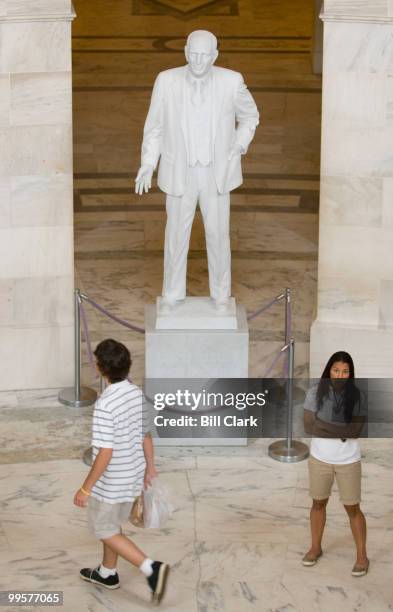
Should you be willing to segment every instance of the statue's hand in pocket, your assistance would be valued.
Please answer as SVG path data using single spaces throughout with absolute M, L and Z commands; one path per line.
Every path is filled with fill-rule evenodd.
M 243 150 L 242 146 L 239 144 L 235 144 L 231 146 L 228 156 L 228 160 L 230 161 L 233 158 L 242 154 Z

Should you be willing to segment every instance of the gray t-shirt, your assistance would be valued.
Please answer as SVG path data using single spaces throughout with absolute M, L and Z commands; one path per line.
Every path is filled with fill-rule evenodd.
M 348 464 L 360 460 L 361 456 L 361 452 L 359 440 L 354 438 L 349 438 L 344 442 L 339 438 L 321 438 L 313 437 L 311 441 L 310 454 L 317 459 L 324 462 L 334 464 Z M 318 384 L 309 389 L 306 395 L 304 405 L 304 409 L 316 413 L 319 419 L 332 424 L 345 427 L 345 422 L 343 400 L 343 394 L 336 392 L 335 395 L 331 386 L 329 392 L 322 402 L 322 406 L 318 410 L 317 399 L 317 394 Z M 364 393 L 360 390 L 360 398 L 353 411 L 353 416 L 367 416 L 367 412 L 366 399 Z

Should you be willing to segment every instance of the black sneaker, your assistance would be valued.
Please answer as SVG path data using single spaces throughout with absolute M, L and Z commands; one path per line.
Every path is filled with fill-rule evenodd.
M 101 585 L 109 589 L 114 589 L 119 588 L 120 584 L 118 573 L 117 573 L 106 578 L 104 578 L 100 575 L 98 571 L 99 567 L 93 569 L 89 568 L 84 568 L 80 570 L 80 575 L 81 579 L 97 584 Z
M 147 581 L 152 592 L 152 602 L 158 605 L 162 599 L 165 593 L 165 590 L 170 568 L 167 564 L 155 560 L 152 564 L 152 568 L 153 572 L 151 576 L 147 577 Z

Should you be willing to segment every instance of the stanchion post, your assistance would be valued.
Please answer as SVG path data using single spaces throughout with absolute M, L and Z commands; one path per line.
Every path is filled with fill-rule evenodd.
M 289 345 L 291 329 L 290 328 L 290 319 L 291 297 L 291 289 L 287 287 L 285 290 L 284 299 L 285 297 L 285 318 L 284 337 L 284 341 L 285 345 Z M 284 367 L 284 376 L 288 378 L 290 370 L 289 359 L 289 355 L 290 351 L 288 350 L 285 358 Z
M 298 462 L 307 458 L 309 454 L 309 449 L 307 445 L 299 441 L 293 440 L 293 394 L 294 372 L 294 351 L 295 345 L 294 340 L 292 337 L 289 342 L 280 350 L 289 352 L 289 374 L 287 382 L 287 436 L 286 440 L 279 440 L 269 445 L 268 452 L 270 457 L 278 461 L 289 463 Z
M 82 407 L 90 405 L 95 402 L 97 395 L 96 391 L 90 388 L 81 386 L 81 350 L 80 305 L 81 297 L 79 289 L 75 289 L 74 296 L 74 312 L 75 316 L 74 327 L 74 387 L 66 388 L 60 391 L 58 397 L 59 402 L 66 406 L 77 407 Z
M 294 372 L 294 340 L 295 339 L 291 338 L 287 349 L 288 357 L 288 368 L 287 391 L 287 446 L 286 444 L 288 453 L 292 447 L 293 427 L 293 394 Z
M 75 319 L 74 330 L 74 350 L 75 356 L 74 363 L 75 397 L 75 401 L 78 402 L 80 401 L 81 389 L 81 375 L 80 371 L 81 367 L 81 353 L 80 340 L 81 336 L 80 327 L 80 293 L 79 289 L 75 289 L 74 296 L 74 315 Z
M 285 345 L 288 345 L 290 340 L 289 336 L 290 332 L 289 325 L 289 315 L 291 299 L 291 290 L 290 288 L 286 288 L 285 293 Z

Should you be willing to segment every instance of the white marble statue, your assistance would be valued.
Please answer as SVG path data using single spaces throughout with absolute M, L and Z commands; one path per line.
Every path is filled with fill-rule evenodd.
M 155 81 L 150 107 L 145 123 L 141 158 L 142 164 L 137 174 L 135 192 L 141 194 L 150 190 L 153 173 L 160 159 L 157 184 L 166 194 L 167 221 L 165 235 L 163 298 L 163 309 L 171 310 L 177 301 L 185 298 L 187 259 L 191 230 L 197 203 L 199 202 L 205 229 L 208 260 L 210 294 L 218 309 L 225 309 L 231 294 L 231 260 L 229 219 L 230 191 L 242 184 L 241 155 L 246 153 L 259 121 L 259 114 L 253 98 L 247 88 L 240 73 L 213 65 L 218 55 L 216 36 L 207 31 L 199 30 L 189 34 L 185 50 L 188 65 L 160 72 Z

